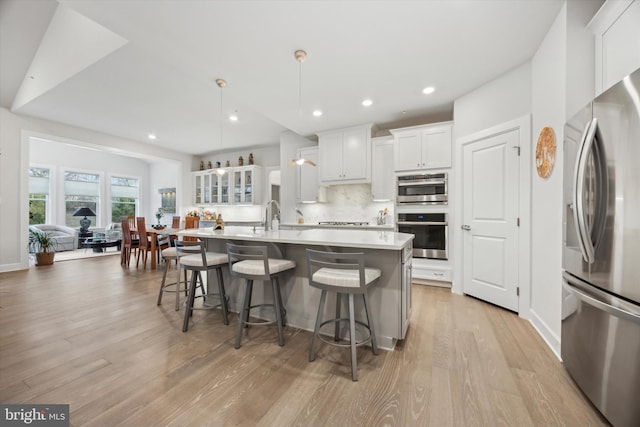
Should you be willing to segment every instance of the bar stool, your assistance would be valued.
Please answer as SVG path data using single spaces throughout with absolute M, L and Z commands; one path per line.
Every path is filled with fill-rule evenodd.
M 204 242 L 175 241 L 180 267 L 187 271 L 192 271 L 187 299 L 183 325 L 183 332 L 188 331 L 189 318 L 193 315 L 193 310 L 200 309 L 210 309 L 221 307 L 224 325 L 228 325 L 228 298 L 225 291 L 222 272 L 222 267 L 227 264 L 227 254 L 214 252 L 205 252 Z M 210 270 L 215 270 L 217 274 L 218 288 L 218 293 L 211 293 L 211 283 L 208 283 L 206 294 L 204 291 L 201 272 Z M 198 279 L 202 290 L 203 303 L 202 307 L 194 307 L 195 299 L 195 293 Z M 209 299 L 219 297 L 220 303 L 216 305 L 210 304 Z
M 369 310 L 370 306 L 367 289 L 381 276 L 381 271 L 376 268 L 366 268 L 364 261 L 364 253 L 339 253 L 325 252 L 307 249 L 307 264 L 309 285 L 321 289 L 321 296 L 314 331 L 312 338 L 309 357 L 310 362 L 315 361 L 315 352 L 316 338 L 328 344 L 340 347 L 349 347 L 351 352 L 352 381 L 358 380 L 356 347 L 370 342 L 374 355 L 378 354 L 374 327 Z M 336 318 L 322 321 L 326 298 L 328 291 L 336 292 Z M 363 295 L 366 323 L 355 319 L 354 298 L 356 294 Z M 330 323 L 335 323 L 334 342 L 329 341 L 320 335 L 320 327 Z M 340 325 L 343 321 L 349 323 L 349 344 L 339 343 L 340 337 Z M 368 337 L 360 341 L 356 340 L 356 325 L 360 325 L 369 331 Z M 341 299 L 343 295 L 348 296 L 348 318 L 341 318 Z
M 242 330 L 245 325 L 254 325 L 263 326 L 277 324 L 278 342 L 280 346 L 284 345 L 283 329 L 285 322 L 286 311 L 283 306 L 278 276 L 285 271 L 295 268 L 296 264 L 293 260 L 269 258 L 266 246 L 244 246 L 227 243 L 227 248 L 229 267 L 232 276 L 245 279 L 245 291 L 243 305 L 239 313 L 235 349 L 241 348 Z M 266 303 L 251 305 L 253 285 L 253 280 L 270 281 L 272 286 L 274 304 Z M 266 306 L 274 308 L 276 321 L 249 321 L 250 309 Z
M 187 270 L 184 270 L 184 281 L 181 281 L 180 275 L 181 271 L 178 253 L 173 241 L 168 234 L 158 238 L 158 245 L 169 246 L 161 251 L 161 256 L 165 263 L 165 269 L 164 271 L 158 298 L 157 305 L 161 305 L 162 297 L 164 292 L 176 293 L 175 311 L 179 311 L 180 299 L 180 293 L 184 292 L 186 297 L 188 294 Z M 170 283 L 166 283 L 166 279 L 170 266 L 170 265 L 174 260 L 176 263 L 176 270 L 177 274 L 176 278 L 176 282 Z

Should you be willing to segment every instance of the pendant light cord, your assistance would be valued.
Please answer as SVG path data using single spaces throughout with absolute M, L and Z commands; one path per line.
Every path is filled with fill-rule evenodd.
M 299 61 L 299 93 L 298 100 L 299 106 L 298 113 L 300 117 L 302 114 L 302 61 Z

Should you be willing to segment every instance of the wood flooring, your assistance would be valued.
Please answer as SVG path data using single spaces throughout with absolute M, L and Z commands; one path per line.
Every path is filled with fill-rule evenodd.
M 307 362 L 311 332 L 286 327 L 285 347 L 278 346 L 274 327 L 250 328 L 239 350 L 233 348 L 236 314 L 225 327 L 219 311 L 195 312 L 188 333 L 181 332 L 182 312 L 175 312 L 173 295 L 167 294 L 162 306 L 155 305 L 162 272 L 121 267 L 117 256 L 59 262 L 51 266 L 0 274 L 0 403 L 70 404 L 71 426 L 490 426 L 599 426 L 608 424 L 577 389 L 562 366 L 528 322 L 507 311 L 469 297 L 451 294 L 448 289 L 413 285 L 413 313 L 407 338 L 392 352 L 382 351 L 375 357 L 367 346 L 358 348 L 359 382 L 351 382 L 349 351 L 321 344 L 315 362 Z

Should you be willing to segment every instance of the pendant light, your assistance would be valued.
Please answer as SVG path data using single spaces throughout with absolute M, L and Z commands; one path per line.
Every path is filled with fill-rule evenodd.
M 298 113 L 300 117 L 302 114 L 302 64 L 305 60 L 307 56 L 306 51 L 302 50 L 297 50 L 294 52 L 294 56 L 299 65 L 299 74 L 298 97 Z M 315 167 L 316 163 L 310 160 L 302 158 L 292 159 L 287 166 L 291 167 L 296 165 L 301 166 L 307 164 Z
M 223 96 L 223 90 L 227 85 L 226 80 L 218 78 L 220 79 L 216 79 L 216 83 L 220 90 L 220 97 L 219 120 L 219 145 L 222 150 L 222 112 L 223 104 L 222 100 Z M 224 175 L 225 170 L 221 168 L 217 168 L 216 173 L 219 175 Z

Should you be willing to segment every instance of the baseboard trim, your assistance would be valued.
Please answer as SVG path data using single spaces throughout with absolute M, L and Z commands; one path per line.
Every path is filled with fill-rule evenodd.
M 529 310 L 530 316 L 529 321 L 548 346 L 552 351 L 559 361 L 562 361 L 561 357 L 560 346 L 560 338 L 555 334 L 535 311 L 536 310 Z
M 21 270 L 25 270 L 29 268 L 29 266 L 28 262 L 26 263 L 20 263 L 6 264 L 0 265 L 0 273 L 5 272 L 17 271 Z

